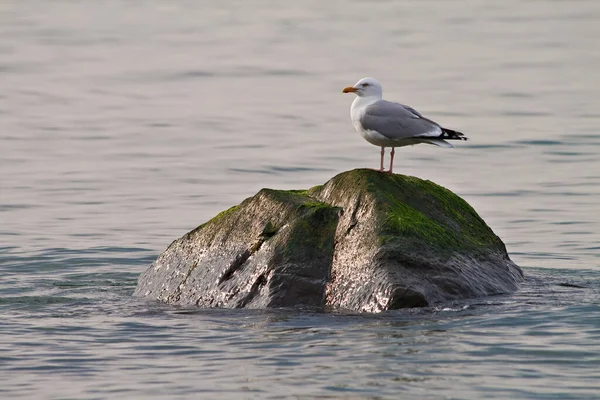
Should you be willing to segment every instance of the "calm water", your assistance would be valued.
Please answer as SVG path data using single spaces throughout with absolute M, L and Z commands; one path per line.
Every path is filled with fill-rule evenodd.
M 0 397 L 10 399 L 181 398 L 480 399 L 487 398 L 600 399 L 600 51 L 600 4 L 596 1 L 539 1 L 306 2 L 76 1 L 0 1 L 0 344 Z M 263 187 L 306 189 L 350 168 L 378 166 L 379 152 L 354 132 L 348 116 L 352 97 L 340 89 L 369 74 L 383 82 L 386 98 L 407 103 L 446 126 L 466 132 L 472 140 L 452 151 L 423 145 L 397 151 L 397 171 L 432 180 L 462 195 L 504 240 L 514 261 L 523 266 L 528 278 L 517 294 L 375 315 L 317 313 L 309 310 L 237 311 L 178 309 L 131 298 L 137 277 L 172 240 Z

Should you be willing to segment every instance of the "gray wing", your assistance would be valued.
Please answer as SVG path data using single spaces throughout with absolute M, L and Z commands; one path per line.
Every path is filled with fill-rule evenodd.
M 443 132 L 440 126 L 434 122 L 424 117 L 413 108 L 397 103 L 389 102 L 384 100 L 380 100 L 366 108 L 364 114 L 360 117 L 360 122 L 364 129 L 375 131 L 390 139 L 400 139 L 424 137 L 440 137 Z

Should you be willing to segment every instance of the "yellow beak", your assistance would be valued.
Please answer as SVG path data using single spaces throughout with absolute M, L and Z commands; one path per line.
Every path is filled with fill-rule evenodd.
M 357 89 L 353 87 L 346 87 L 341 91 L 344 93 L 352 93 L 357 92 Z

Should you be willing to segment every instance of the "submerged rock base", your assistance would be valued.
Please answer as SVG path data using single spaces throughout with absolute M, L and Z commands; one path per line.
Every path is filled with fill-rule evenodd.
M 134 295 L 148 297 L 172 304 L 207 307 L 256 308 L 299 306 L 329 306 L 359 311 L 375 312 L 406 307 L 426 306 L 443 301 L 513 292 L 523 278 L 522 270 L 510 260 L 503 243 L 468 204 L 452 192 L 431 182 L 412 177 L 361 169 L 341 173 L 323 185 L 304 191 L 285 191 L 265 189 L 173 242 L 141 276 Z

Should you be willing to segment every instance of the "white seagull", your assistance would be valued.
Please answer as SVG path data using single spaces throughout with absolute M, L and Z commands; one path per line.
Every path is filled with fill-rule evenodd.
M 351 106 L 351 117 L 354 127 L 369 143 L 381 147 L 380 171 L 384 171 L 383 165 L 384 161 L 385 147 L 391 147 L 389 173 L 393 172 L 393 161 L 396 147 L 426 143 L 444 147 L 454 147 L 445 140 L 467 140 L 463 133 L 444 128 L 435 122 L 425 117 L 411 107 L 397 103 L 387 101 L 382 99 L 382 86 L 378 80 L 370 77 L 366 77 L 358 81 L 355 85 L 344 88 L 342 93 L 353 93 L 357 95 Z

